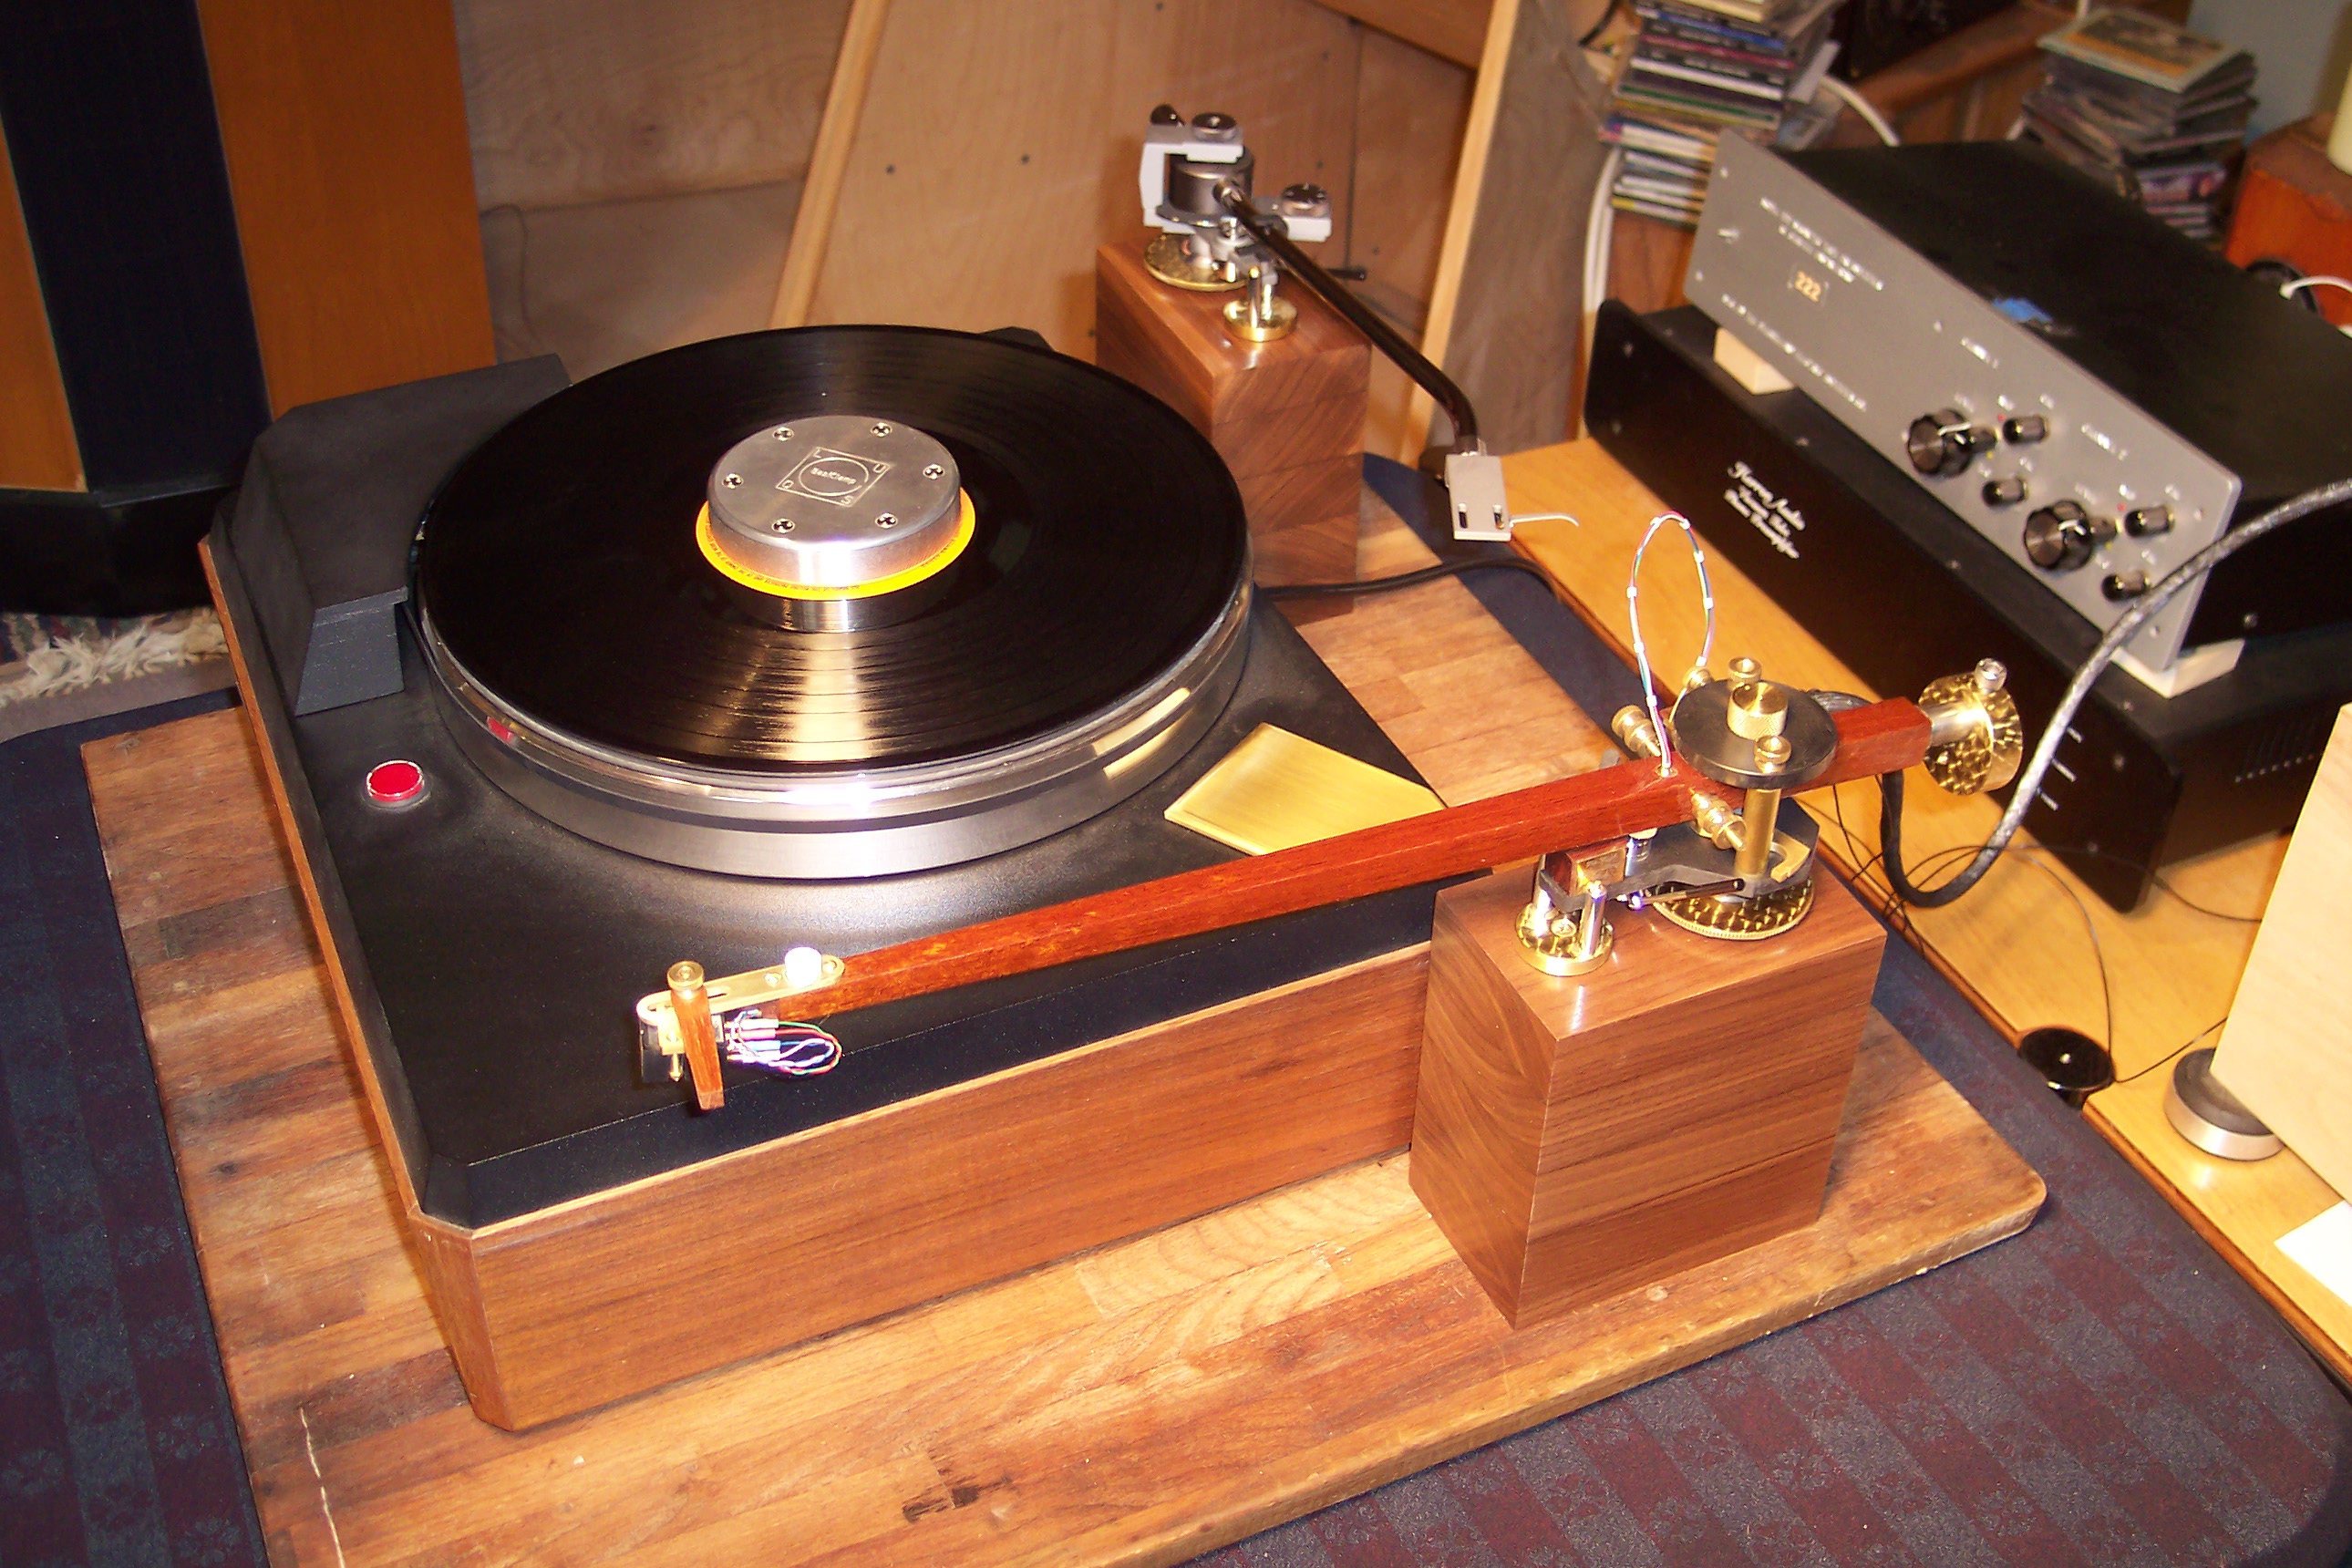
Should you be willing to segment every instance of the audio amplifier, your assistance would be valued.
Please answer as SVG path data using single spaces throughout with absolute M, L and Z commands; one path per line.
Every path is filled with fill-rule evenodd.
M 2137 596 L 2235 523 L 2352 470 L 2343 414 L 2352 400 L 2352 342 L 2200 245 L 2026 143 L 1988 142 L 1834 150 L 1788 154 L 1726 137 L 1701 218 L 1685 286 L 1690 300 L 2100 631 Z M 2150 618 L 2118 661 L 2158 692 L 2176 692 L 2229 668 L 2242 639 L 2352 621 L 2352 529 L 2343 507 L 2303 520 L 2237 552 Z

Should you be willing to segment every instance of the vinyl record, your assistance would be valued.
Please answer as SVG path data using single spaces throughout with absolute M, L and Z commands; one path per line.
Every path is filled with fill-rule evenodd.
M 1234 481 L 1203 437 L 1166 407 L 1117 378 L 1050 353 L 992 338 L 911 328 L 852 327 L 760 333 L 691 345 L 621 366 L 568 389 L 518 418 L 460 465 L 428 511 L 415 584 L 427 647 L 468 748 L 509 790 L 576 830 L 662 859 L 764 875 L 866 876 L 992 852 L 1098 811 L 1157 774 L 1220 709 L 1237 676 L 1248 597 L 1246 524 Z M 759 618 L 696 537 L 716 465 L 761 432 L 830 416 L 909 426 L 951 453 L 971 532 L 951 576 L 908 619 L 845 630 L 793 629 Z

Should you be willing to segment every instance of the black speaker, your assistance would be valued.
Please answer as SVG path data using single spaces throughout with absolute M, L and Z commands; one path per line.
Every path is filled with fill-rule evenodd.
M 205 597 L 194 547 L 269 411 L 199 21 L 193 0 L 13 0 L 0 6 L 0 115 L 88 487 L 83 492 L 0 489 L 0 607 L 62 614 L 131 615 L 184 606 Z

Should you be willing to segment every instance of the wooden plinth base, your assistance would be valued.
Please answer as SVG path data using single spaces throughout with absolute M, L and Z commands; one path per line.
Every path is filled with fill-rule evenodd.
M 1257 582 L 1275 584 L 1350 580 L 1355 574 L 1363 433 L 1368 407 L 1369 346 L 1363 336 L 1299 283 L 1283 289 L 1299 314 L 1294 332 L 1263 345 L 1236 339 L 1225 329 L 1222 309 L 1235 294 L 1184 291 L 1154 279 L 1143 266 L 1144 240 L 1101 247 L 1097 258 L 1097 364 L 1145 388 L 1184 416 L 1215 445 L 1241 489 L 1251 528 Z
M 1811 1224 L 1819 1212 L 1885 933 L 1834 879 L 1818 879 L 1813 908 L 1795 928 L 1763 942 L 1715 940 L 1673 927 L 1653 911 L 1617 912 L 1614 948 L 1600 968 L 1579 978 L 1553 978 L 1524 962 L 1515 927 L 1529 889 L 1525 872 L 1463 884 L 1441 893 L 1433 943 L 1428 1016 L 1414 1130 L 1413 1186 L 1500 1310 L 1522 1327 Z
M 178 1169 L 272 1562 L 310 1564 L 591 1558 L 635 1563 L 1172 1563 L 1727 1349 L 2013 1234 L 2040 1205 L 2041 1182 L 1881 1020 L 1864 1037 L 1820 1220 L 1769 1243 L 1513 1333 L 1409 1191 L 1403 1158 L 1356 1165 L 1188 1222 L 518 1436 L 484 1424 L 471 1413 L 405 1244 L 393 1178 L 374 1142 L 241 715 L 225 712 L 91 743 L 85 759 Z M 770 1310 L 756 1293 L 704 1304 L 705 1320 Z
M 1401 1148 L 1408 1138 L 1428 950 L 1421 945 L 669 1173 L 475 1231 L 407 1214 L 477 1413 L 503 1427 L 524 1428 L 891 1312 Z

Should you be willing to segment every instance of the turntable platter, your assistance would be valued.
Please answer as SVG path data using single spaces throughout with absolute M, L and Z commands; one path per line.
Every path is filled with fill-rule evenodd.
M 527 804 L 590 837 L 675 863 L 767 877 L 864 877 L 943 864 L 1026 843 L 1104 809 L 1155 777 L 1213 720 L 1238 677 L 1248 604 L 1246 524 L 1235 485 L 1206 441 L 1171 410 L 1120 380 L 1064 357 L 1001 340 L 912 328 L 854 327 L 751 334 L 692 345 L 615 368 L 531 408 L 465 460 L 433 503 L 421 537 L 415 579 L 420 621 L 453 727 L 488 773 Z M 833 523 L 898 528 L 890 501 L 842 510 L 840 493 L 931 476 L 923 518 L 954 551 L 890 539 L 889 578 L 811 592 L 845 594 L 818 624 L 776 625 L 742 585 L 768 580 L 714 556 L 712 520 L 765 519 L 790 559 L 791 509 L 748 510 L 719 488 L 740 468 L 772 503 L 802 475 L 800 539 L 866 543 Z M 752 437 L 792 437 L 794 419 L 830 433 L 861 426 L 887 434 L 862 458 L 828 433 L 829 468 L 754 472 L 734 457 Z M 861 621 L 856 595 L 892 587 L 908 560 L 926 564 L 919 613 Z

